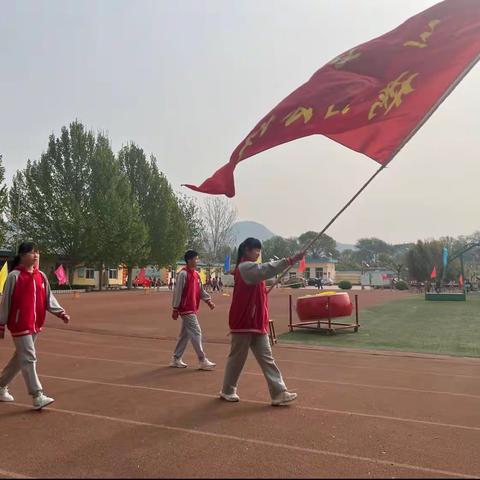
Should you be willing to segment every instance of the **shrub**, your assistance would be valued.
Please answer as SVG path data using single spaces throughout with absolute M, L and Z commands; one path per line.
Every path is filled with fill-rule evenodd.
M 407 290 L 409 288 L 407 283 L 405 281 L 401 280 L 396 283 L 396 289 L 401 290 Z
M 342 280 L 344 281 L 340 281 L 338 285 L 340 289 L 346 290 L 350 290 L 352 287 L 352 283 L 346 280 Z

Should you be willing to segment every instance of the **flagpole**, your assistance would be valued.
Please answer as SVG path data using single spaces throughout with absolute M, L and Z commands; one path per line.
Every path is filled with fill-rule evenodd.
M 368 179 L 351 199 L 343 207 L 327 224 L 314 238 L 303 247 L 301 251 L 305 254 L 310 247 L 316 242 L 320 239 L 320 238 L 326 231 L 340 216 L 360 195 L 372 181 L 376 178 L 379 173 L 385 169 L 385 165 L 381 165 L 379 169 Z M 283 271 L 269 288 L 267 291 L 267 295 L 275 287 L 288 272 L 292 267 L 294 265 L 290 265 Z
M 400 151 L 427 121 L 470 71 L 480 60 L 480 53 L 456 79 L 422 119 L 406 137 L 393 153 L 390 159 L 385 165 L 381 165 L 380 167 L 367 181 L 352 198 L 313 239 L 301 250 L 305 254 L 308 249 L 315 243 L 338 218 L 356 199 L 382 170 L 391 162 Z M 293 266 L 292 264 L 280 274 L 272 285 L 267 291 L 267 295 L 274 288 Z

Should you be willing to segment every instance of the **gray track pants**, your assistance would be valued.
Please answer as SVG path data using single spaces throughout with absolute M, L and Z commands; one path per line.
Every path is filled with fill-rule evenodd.
M 196 314 L 181 315 L 182 325 L 179 337 L 175 348 L 174 355 L 175 358 L 180 359 L 184 353 L 189 341 L 190 340 L 195 351 L 200 361 L 205 360 L 205 355 L 202 344 L 202 333 Z
M 227 362 L 224 379 L 223 393 L 228 394 L 233 394 L 237 386 L 240 375 L 247 358 L 249 349 L 251 349 L 264 374 L 272 399 L 287 390 L 280 371 L 276 365 L 273 357 L 268 335 L 267 334 L 261 335 L 244 333 L 246 334 L 231 334 L 231 350 Z
M 36 334 L 14 337 L 13 338 L 16 350 L 12 357 L 1 373 L 0 380 L 0 387 L 4 387 L 9 385 L 21 370 L 23 375 L 29 394 L 34 396 L 43 390 L 36 371 L 36 353 L 34 343 L 36 338 Z

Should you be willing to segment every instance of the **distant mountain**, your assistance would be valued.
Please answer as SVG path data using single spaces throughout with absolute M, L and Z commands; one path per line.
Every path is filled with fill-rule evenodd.
M 250 237 L 258 238 L 262 242 L 276 235 L 262 224 L 256 222 L 250 221 L 241 221 L 233 224 L 233 234 L 235 241 L 235 245 L 237 245 L 247 238 Z

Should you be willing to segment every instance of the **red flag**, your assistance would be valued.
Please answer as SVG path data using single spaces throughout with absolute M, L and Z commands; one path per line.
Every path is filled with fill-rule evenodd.
M 464 283 L 463 276 L 464 275 L 460 274 L 458 284 L 459 282 L 459 287 L 462 288 L 463 288 Z
M 141 268 L 140 272 L 138 274 L 135 279 L 135 283 L 142 284 L 144 283 L 146 279 L 145 272 L 145 268 Z
M 306 267 L 306 262 L 305 257 L 303 257 L 299 264 L 299 266 L 297 270 L 297 273 L 301 273 L 305 271 Z
M 200 186 L 184 185 L 194 190 L 211 194 L 223 194 L 232 198 L 235 194 L 233 173 L 238 163 L 253 155 L 292 140 L 315 134 L 321 134 L 351 149 L 362 153 L 385 166 L 427 119 L 480 57 L 480 0 L 445 0 L 408 20 L 393 31 L 343 53 L 318 70 L 309 80 L 282 101 L 262 119 L 233 152 L 229 161 Z
M 431 273 L 431 277 L 429 278 L 433 279 L 436 279 L 437 274 L 436 265 L 435 265 Z
M 65 271 L 62 264 L 54 271 L 54 273 L 58 281 L 59 285 L 63 285 L 68 283 L 68 279 Z

